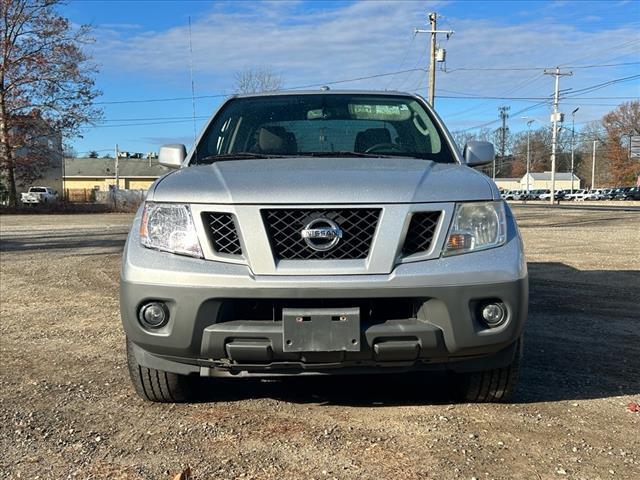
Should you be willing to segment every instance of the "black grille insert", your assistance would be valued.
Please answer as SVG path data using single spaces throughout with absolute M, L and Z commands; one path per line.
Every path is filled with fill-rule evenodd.
M 282 308 L 328 308 L 337 309 L 358 307 L 360 311 L 360 319 L 362 324 L 376 324 L 391 320 L 401 320 L 419 318 L 419 311 L 427 298 L 402 298 L 392 297 L 379 299 L 365 298 L 319 299 L 260 299 L 254 298 L 232 299 L 217 299 L 211 301 L 217 309 L 216 323 L 220 323 L 236 321 L 259 321 L 278 322 L 282 321 Z
M 241 255 L 242 251 L 233 214 L 221 212 L 204 212 L 202 215 L 204 223 L 207 227 L 208 234 L 214 249 L 218 253 L 234 255 Z
M 362 259 L 367 258 L 376 229 L 381 209 L 353 208 L 351 209 L 274 209 L 262 210 L 262 215 L 270 240 L 275 259 L 295 260 L 318 259 Z M 309 247 L 301 235 L 301 231 L 306 227 L 308 223 L 317 218 L 328 218 L 337 224 L 343 232 L 342 237 L 336 246 L 326 251 L 317 251 Z
M 430 247 L 437 227 L 441 212 L 415 212 L 412 216 L 403 247 L 402 254 L 406 256 L 417 253 L 428 251 Z

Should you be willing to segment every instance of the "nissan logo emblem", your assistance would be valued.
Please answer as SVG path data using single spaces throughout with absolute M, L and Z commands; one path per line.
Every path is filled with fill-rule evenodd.
M 301 236 L 304 240 L 307 246 L 316 251 L 326 251 L 331 249 L 336 246 L 342 237 L 343 232 L 335 222 L 326 218 L 322 217 L 314 219 L 307 223 L 305 227 L 301 232 Z

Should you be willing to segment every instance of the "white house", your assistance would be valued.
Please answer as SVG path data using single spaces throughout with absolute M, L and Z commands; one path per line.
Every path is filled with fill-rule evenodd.
M 504 190 L 514 190 L 521 189 L 520 184 L 521 178 L 495 178 L 495 182 L 499 189 Z
M 523 176 L 520 182 L 520 189 L 526 190 L 528 184 L 530 190 L 535 189 L 551 189 L 551 172 L 543 172 L 541 173 L 529 173 L 527 182 L 527 175 Z M 555 172 L 555 190 L 568 189 L 581 189 L 581 181 L 575 174 L 560 172 Z M 573 179 L 573 186 L 572 183 L 572 177 Z

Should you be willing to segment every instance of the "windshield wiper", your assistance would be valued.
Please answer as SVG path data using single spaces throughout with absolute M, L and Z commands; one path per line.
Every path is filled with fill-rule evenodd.
M 196 164 L 208 163 L 212 163 L 217 161 L 232 160 L 255 159 L 282 158 L 289 155 L 272 154 L 268 154 L 248 152 L 236 152 L 226 154 L 210 155 L 197 160 Z
M 348 151 L 334 151 L 332 152 L 307 152 L 299 153 L 298 156 L 323 157 L 361 157 L 372 158 L 389 157 L 389 155 L 382 154 L 376 153 L 371 153 Z

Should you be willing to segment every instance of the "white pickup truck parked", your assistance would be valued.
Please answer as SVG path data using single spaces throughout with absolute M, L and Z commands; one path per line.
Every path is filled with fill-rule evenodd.
M 58 200 L 58 192 L 52 188 L 48 187 L 29 187 L 29 191 L 21 194 L 21 202 L 24 204 L 43 204 L 55 202 Z

